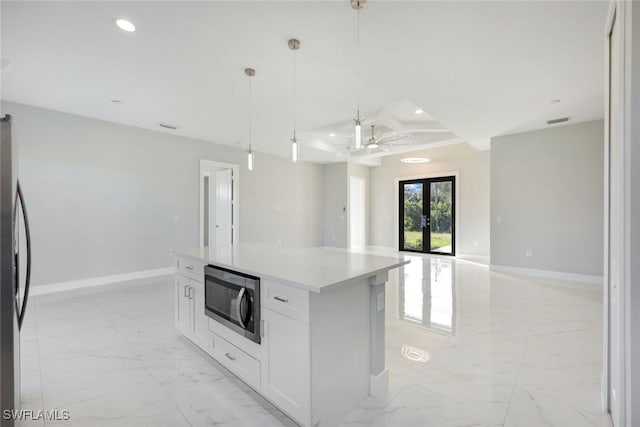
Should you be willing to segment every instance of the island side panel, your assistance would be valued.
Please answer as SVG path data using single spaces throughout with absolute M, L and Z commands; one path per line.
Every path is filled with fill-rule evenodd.
M 312 415 L 312 425 L 329 426 L 337 424 L 352 410 L 370 394 L 370 284 L 368 278 L 353 281 L 319 294 L 311 293 L 310 308 L 311 319 Z
M 385 285 L 388 280 L 388 272 L 383 272 L 369 278 L 369 289 L 370 341 L 370 387 L 369 394 L 375 397 L 383 396 L 388 391 L 389 375 L 385 359 Z

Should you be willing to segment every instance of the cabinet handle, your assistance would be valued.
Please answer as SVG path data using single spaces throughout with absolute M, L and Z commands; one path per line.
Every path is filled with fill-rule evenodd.
M 212 339 L 211 344 L 212 342 L 212 347 L 215 347 L 215 339 Z
M 189 287 L 189 296 L 188 294 L 189 299 L 193 299 L 193 293 L 194 289 L 193 287 Z
M 190 288 L 186 285 L 184 285 L 184 297 L 187 298 L 189 297 L 189 293 L 188 288 Z
M 260 320 L 260 334 L 261 338 L 264 338 L 265 336 L 265 322 L 264 320 Z
M 277 296 L 275 296 L 274 299 L 284 303 L 288 303 L 289 301 L 290 300 Z
M 194 269 L 194 267 L 188 265 L 184 267 L 186 268 L 185 269 L 193 271 Z
M 227 358 L 233 361 L 237 360 L 236 359 L 236 357 L 232 356 L 228 351 L 225 355 Z

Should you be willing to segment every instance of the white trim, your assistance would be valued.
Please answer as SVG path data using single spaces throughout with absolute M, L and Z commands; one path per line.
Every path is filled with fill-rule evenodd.
M 395 184 L 394 189 L 395 198 L 394 196 L 394 248 L 396 251 L 400 251 L 399 244 L 399 212 L 397 207 L 399 202 L 399 182 L 402 181 L 417 179 L 424 179 L 454 176 L 455 178 L 455 206 L 456 208 L 454 213 L 455 219 L 455 247 L 456 251 L 460 251 L 460 227 L 459 223 L 460 199 L 460 186 L 459 171 L 454 171 L 450 172 L 438 172 L 409 176 L 395 177 L 394 180 Z
M 202 247 L 204 242 L 203 233 L 203 228 L 204 224 L 203 217 L 203 204 L 204 200 L 203 191 L 203 184 L 201 178 L 202 170 L 204 166 L 217 168 L 232 169 L 232 185 L 233 189 L 232 193 L 233 201 L 233 225 L 232 225 L 233 241 L 234 245 L 239 243 L 239 221 L 240 201 L 239 197 L 240 179 L 240 170 L 239 165 L 230 163 L 219 162 L 205 159 L 200 159 L 200 163 L 198 173 L 199 199 L 199 203 L 198 207 L 199 211 L 199 246 Z
M 555 279 L 559 280 L 577 282 L 593 285 L 601 288 L 603 283 L 603 277 L 601 276 L 586 275 L 573 273 L 560 272 L 554 271 L 524 268 L 492 264 L 490 264 L 490 270 L 492 271 L 511 274 L 529 276 Z
M 605 42 L 604 57 L 605 69 L 604 90 L 605 96 L 604 129 L 604 189 L 603 256 L 603 361 L 601 375 L 601 403 L 603 411 L 610 413 L 611 411 L 609 388 L 610 388 L 610 336 L 609 332 L 610 326 L 610 318 L 609 265 L 610 250 L 609 246 L 610 240 L 610 137 L 610 68 L 611 44 L 610 39 L 616 16 L 616 1 L 610 3 L 605 28 Z
M 59 292 L 79 289 L 105 285 L 134 280 L 168 275 L 172 275 L 175 271 L 175 267 L 167 267 L 158 269 L 139 271 L 121 274 L 83 279 L 72 281 L 35 286 L 30 291 L 30 296 L 35 296 Z

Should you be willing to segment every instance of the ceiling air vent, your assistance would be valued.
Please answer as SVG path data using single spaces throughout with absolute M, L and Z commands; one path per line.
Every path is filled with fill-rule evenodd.
M 562 117 L 564 118 L 560 118 L 549 120 L 548 119 L 547 124 L 550 125 L 559 123 L 566 122 L 569 120 L 569 117 Z
M 174 125 L 166 123 L 160 123 L 159 126 L 167 129 L 176 130 L 179 128 L 177 125 Z

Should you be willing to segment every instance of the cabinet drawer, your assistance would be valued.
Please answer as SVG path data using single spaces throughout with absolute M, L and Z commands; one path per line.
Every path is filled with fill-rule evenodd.
M 193 259 L 186 257 L 176 256 L 176 272 L 184 276 L 191 278 L 200 282 L 204 282 L 204 264 Z
M 284 315 L 309 324 L 309 294 L 307 291 L 263 279 L 261 282 L 262 290 L 261 294 L 262 300 L 262 306 Z
M 223 365 L 256 390 L 260 390 L 260 385 L 261 371 L 260 362 L 226 340 L 213 332 L 209 332 L 210 342 L 210 354 Z

